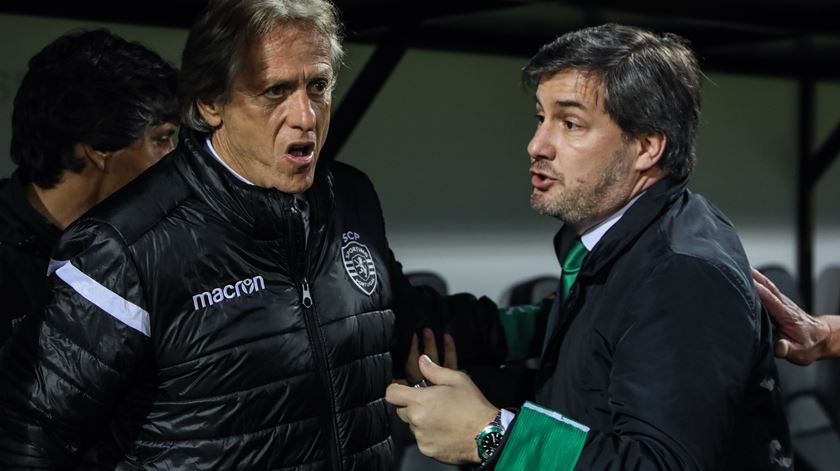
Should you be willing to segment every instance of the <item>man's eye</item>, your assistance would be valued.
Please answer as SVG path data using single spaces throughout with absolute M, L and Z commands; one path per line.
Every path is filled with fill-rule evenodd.
M 575 130 L 580 128 L 580 125 L 571 121 L 565 120 L 563 123 L 564 127 L 568 130 Z
M 310 88 L 313 94 L 320 95 L 324 94 L 328 91 L 329 85 L 327 80 L 320 79 L 314 81 L 310 84 Z
M 538 122 L 538 126 L 544 122 L 544 116 L 539 114 L 538 114 L 534 116 L 536 118 Z
M 265 95 L 270 98 L 276 98 L 281 97 L 285 95 L 286 91 L 285 87 L 277 85 L 279 86 L 272 86 L 266 90 Z
M 157 139 L 155 143 L 157 147 L 164 149 L 169 149 L 174 148 L 175 144 L 173 139 L 171 136 L 167 137 Z
M 156 145 L 164 147 L 169 146 L 173 146 L 175 142 L 176 136 L 176 131 L 174 130 L 169 132 L 165 132 L 154 137 L 154 142 Z

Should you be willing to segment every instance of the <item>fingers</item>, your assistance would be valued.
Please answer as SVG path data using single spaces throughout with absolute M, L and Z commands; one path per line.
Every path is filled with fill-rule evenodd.
M 423 391 L 419 389 L 395 383 L 391 383 L 386 389 L 385 401 L 399 408 L 408 406 L 410 404 L 415 402 L 415 396 Z
M 775 346 L 775 355 L 780 358 L 784 358 L 793 363 L 802 366 L 806 366 L 812 363 L 817 357 L 813 352 L 806 348 L 804 348 L 784 339 L 780 339 Z
M 790 342 L 783 339 L 781 339 L 776 342 L 774 350 L 775 355 L 780 358 L 786 358 L 789 353 L 791 346 Z
M 812 363 L 816 359 L 816 355 L 812 354 L 809 349 L 803 348 L 785 339 L 781 339 L 776 342 L 774 352 L 777 357 L 786 359 L 792 363 L 802 366 L 806 366 Z
M 751 267 L 751 271 L 752 277 L 756 283 L 761 284 L 765 284 L 769 282 L 769 281 L 763 274 L 753 267 Z
M 449 369 L 458 370 L 458 360 L 456 347 L 454 339 L 450 334 L 444 334 L 444 366 Z
M 772 305 L 781 305 L 780 300 L 771 292 L 769 288 L 762 284 L 756 284 L 756 290 L 762 303 L 766 306 Z
M 756 284 L 761 285 L 768 287 L 773 284 L 769 279 L 760 272 L 754 268 L 751 268 L 752 273 L 752 277 Z
M 780 292 L 778 288 L 772 281 L 757 270 L 752 267 L 752 275 L 757 287 L 763 287 L 767 290 L 774 296 L 780 298 L 784 295 Z
M 429 328 L 423 328 L 424 348 L 424 352 L 435 363 L 439 363 L 439 357 L 437 348 L 437 344 L 433 330 Z
M 433 384 L 436 385 L 454 385 L 463 382 L 464 374 L 458 371 L 440 366 L 436 364 L 426 355 L 421 355 L 419 362 L 420 370 L 423 376 Z
M 412 337 L 406 369 L 409 380 L 416 382 L 425 377 L 418 368 L 420 352 L 418 339 L 416 334 Z M 444 351 L 443 362 L 445 367 L 456 371 L 458 367 L 458 360 L 456 346 L 454 339 L 450 334 L 444 334 L 443 339 L 443 345 Z M 425 327 L 422 331 L 424 346 L 424 352 L 433 363 L 437 364 L 441 364 L 441 358 L 438 350 L 434 330 Z
M 406 423 L 410 423 L 407 412 L 407 408 L 401 407 L 397 407 L 399 408 L 395 408 L 395 410 L 398 416 L 402 421 Z
M 418 338 L 415 333 L 412 337 L 410 347 L 406 361 L 405 370 L 406 378 L 409 384 L 413 384 L 419 382 L 422 378 L 418 365 L 419 354 Z
M 419 358 L 419 343 L 418 338 L 416 333 L 412 335 L 412 337 L 409 352 L 409 359 L 413 358 L 415 359 Z
M 778 322 L 793 320 L 793 314 L 787 309 L 783 300 L 778 296 L 771 292 L 769 288 L 762 284 L 757 284 L 756 287 L 760 299 L 772 316 Z

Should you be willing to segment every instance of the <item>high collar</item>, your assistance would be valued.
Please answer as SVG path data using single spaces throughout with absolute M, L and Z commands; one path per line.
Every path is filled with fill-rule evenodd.
M 653 185 L 634 203 L 614 226 L 607 231 L 584 261 L 579 277 L 588 277 L 598 272 L 620 255 L 664 211 L 685 191 L 687 180 L 679 180 L 666 177 Z M 562 262 L 577 236 L 570 226 L 564 225 L 554 237 L 555 252 L 559 262 Z
M 31 252 L 48 256 L 60 238 L 61 230 L 33 208 L 27 196 L 26 189 L 27 184 L 23 182 L 18 171 L 15 171 L 11 177 L 0 184 L 0 219 L 5 219 L 4 230 L 0 231 L 0 244 L 14 245 Z
M 300 211 L 295 203 L 295 195 L 270 188 L 264 188 L 248 184 L 238 179 L 209 153 L 205 146 L 207 135 L 182 128 L 179 147 L 182 148 L 176 163 L 204 201 L 229 223 L 258 240 L 273 240 L 284 236 L 288 219 L 300 220 Z M 312 187 L 303 194 L 310 208 L 313 225 L 322 225 L 334 204 L 334 196 L 332 178 L 328 168 L 319 162 Z M 189 178 L 193 174 L 198 178 Z

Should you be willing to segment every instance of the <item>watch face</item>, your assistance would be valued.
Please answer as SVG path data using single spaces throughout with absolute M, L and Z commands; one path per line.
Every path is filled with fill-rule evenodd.
M 500 444 L 502 439 L 502 432 L 493 430 L 487 433 L 482 436 L 479 445 L 479 455 L 482 460 L 489 458 Z

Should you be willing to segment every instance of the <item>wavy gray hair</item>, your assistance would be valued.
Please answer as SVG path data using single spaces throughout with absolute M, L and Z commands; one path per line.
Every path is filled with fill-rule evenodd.
M 332 66 L 337 72 L 343 57 L 341 25 L 336 7 L 329 0 L 211 0 L 206 10 L 190 31 L 182 57 L 180 87 L 182 125 L 198 131 L 209 133 L 212 129 L 199 112 L 196 105 L 199 100 L 206 102 L 223 102 L 227 100 L 232 83 L 241 66 L 241 53 L 249 39 L 262 37 L 270 33 L 277 25 L 301 24 L 311 27 L 329 39 Z

